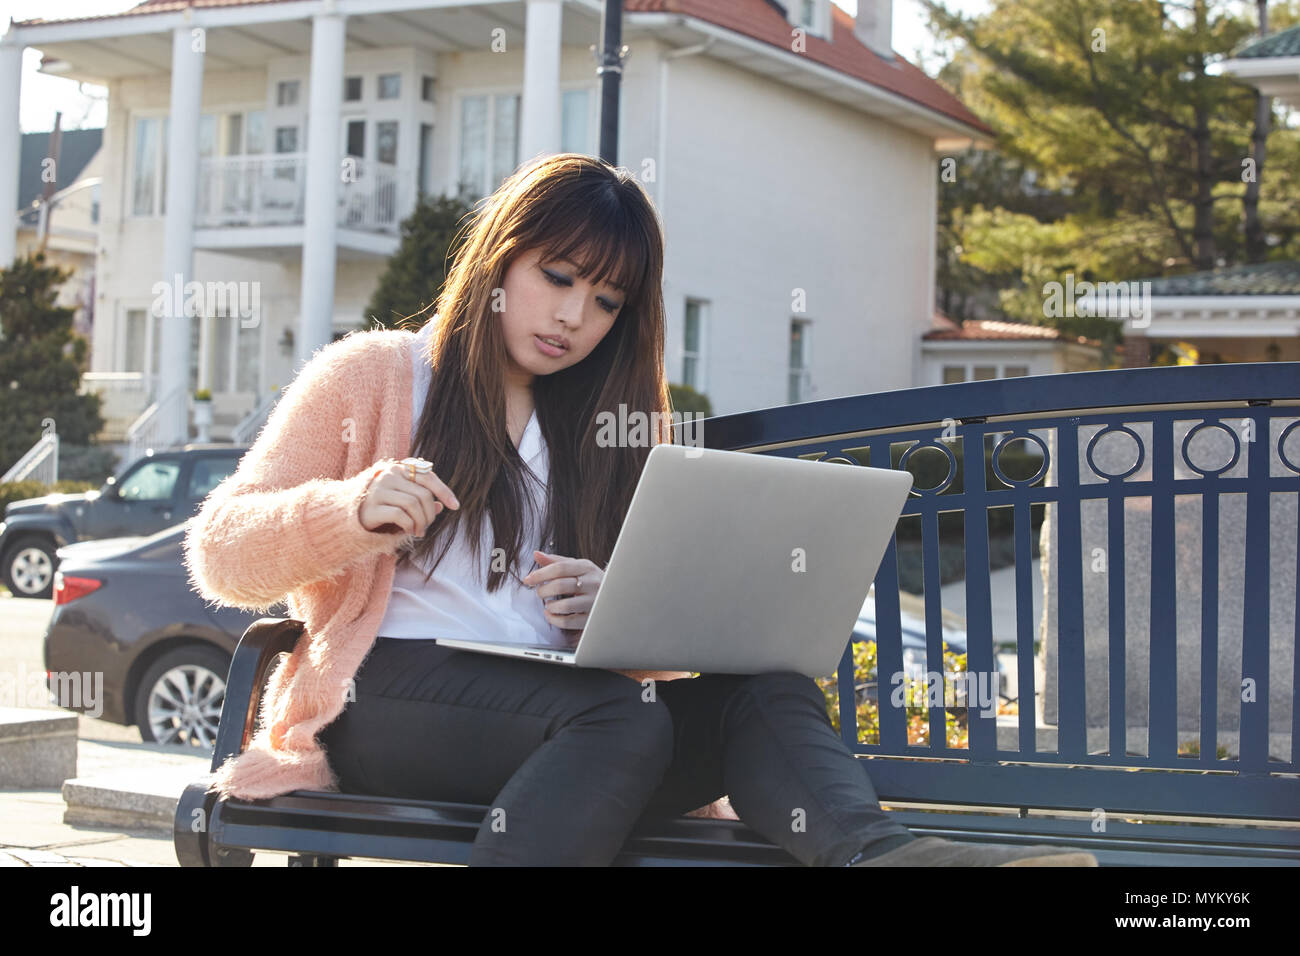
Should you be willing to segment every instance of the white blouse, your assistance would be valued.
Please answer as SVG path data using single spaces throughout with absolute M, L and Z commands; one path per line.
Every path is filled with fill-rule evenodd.
M 491 558 L 491 547 L 483 547 L 476 563 L 466 542 L 463 522 L 446 554 L 426 584 L 424 577 L 432 563 L 432 557 L 421 566 L 398 564 L 389 601 L 377 636 L 396 638 L 474 638 L 482 641 L 566 646 L 577 633 L 551 625 L 543 615 L 543 602 L 536 592 L 508 575 L 497 592 L 487 592 L 486 575 Z M 520 577 L 534 567 L 533 546 L 540 546 L 540 515 L 545 506 L 545 490 L 549 469 L 549 458 L 535 409 L 524 430 L 518 453 L 540 483 L 528 482 L 533 507 L 525 510 L 524 520 L 528 522 L 519 564 Z M 415 435 L 432 374 L 424 355 L 434 324 L 429 320 L 416 337 L 412 356 L 413 368 L 411 442 Z M 490 540 L 491 523 L 485 514 L 479 531 L 484 542 Z

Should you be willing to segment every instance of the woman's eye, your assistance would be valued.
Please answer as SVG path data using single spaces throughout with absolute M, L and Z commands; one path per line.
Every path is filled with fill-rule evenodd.
M 559 276 L 545 269 L 541 270 L 551 284 L 558 286 L 567 287 L 571 284 L 571 280 Z M 611 314 L 616 313 L 621 306 L 601 300 L 599 305 L 607 312 Z

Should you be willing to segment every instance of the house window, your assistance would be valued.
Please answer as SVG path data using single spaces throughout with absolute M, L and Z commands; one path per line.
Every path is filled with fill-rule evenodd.
M 363 93 L 362 77 L 358 76 L 346 77 L 344 83 L 344 100 L 350 102 L 361 101 Z
M 204 114 L 200 116 L 198 150 L 200 158 L 209 158 L 215 155 L 217 147 L 217 123 L 218 117 L 214 114 Z
M 422 123 L 420 125 L 418 187 L 418 191 L 423 194 L 431 191 L 432 168 L 432 140 L 433 128 L 432 124 Z
M 300 80 L 289 80 L 277 82 L 277 106 L 284 107 L 297 106 L 299 99 Z
M 377 143 L 376 158 L 379 162 L 393 165 L 397 164 L 398 134 L 398 121 L 384 121 L 376 123 L 376 139 Z
M 811 29 L 815 29 L 817 25 L 817 4 L 816 0 L 801 0 L 799 7 L 799 25 Z
M 215 314 L 206 318 L 208 334 L 207 343 L 208 387 L 215 393 L 236 392 L 259 393 L 260 351 L 260 322 L 256 327 L 246 328 L 238 316 Z
M 397 73 L 381 74 L 378 78 L 378 98 L 381 100 L 400 98 L 400 86 L 401 74 Z
M 147 371 L 143 366 L 143 360 L 148 344 L 148 312 L 143 309 L 130 309 L 125 314 L 125 336 L 123 361 L 120 367 L 127 372 L 138 372 L 142 373 Z
M 365 157 L 365 120 L 349 120 L 346 127 L 346 155 L 356 157 Z
M 591 146 L 589 138 L 590 92 L 586 89 L 566 90 L 562 96 L 561 152 L 589 153 Z
M 259 321 L 254 327 L 245 328 L 243 322 L 236 319 L 230 321 L 231 333 L 236 339 L 236 370 L 234 386 L 236 392 L 251 393 L 257 395 L 261 395 L 260 374 L 262 365 L 261 352 L 261 331 L 263 323 Z
M 461 99 L 458 192 L 462 198 L 472 201 L 495 190 L 502 180 L 514 170 L 518 163 L 518 118 L 521 94 L 468 95 Z
M 294 126 L 276 127 L 275 134 L 276 153 L 294 153 L 298 151 L 298 128 Z
M 138 216 L 165 215 L 166 166 L 163 158 L 169 127 L 169 117 L 138 117 L 135 121 L 132 184 L 132 214 Z
M 92 224 L 98 224 L 100 220 L 101 184 L 95 184 L 91 189 L 91 208 L 90 215 Z
M 222 155 L 234 155 L 241 154 L 242 150 L 244 118 L 242 113 L 231 113 L 226 115 L 224 127 L 225 139 L 222 150 Z
M 704 303 L 699 300 L 687 299 L 685 311 L 683 353 L 681 383 L 699 391 L 704 391 L 703 373 L 703 343 L 704 339 L 703 320 Z
M 188 374 L 187 381 L 188 392 L 192 395 L 198 388 L 203 387 L 211 388 L 210 379 L 200 384 L 199 368 L 203 344 L 202 337 L 203 317 L 197 316 L 189 316 L 190 330 Z
M 118 367 L 127 372 L 141 373 L 144 377 L 146 393 L 151 401 L 157 397 L 154 392 L 159 366 L 160 328 L 161 316 L 151 316 L 148 309 L 128 309 L 125 314 L 125 333 L 123 337 L 123 355 Z
M 434 77 L 427 76 L 422 76 L 421 85 L 421 99 L 426 102 L 434 103 Z
M 974 381 L 991 380 L 999 377 L 1003 378 L 1025 376 L 1029 375 L 1029 366 L 1022 364 L 1009 364 L 1001 366 L 1001 376 L 997 365 L 976 365 L 972 367 L 962 364 L 950 364 L 942 366 L 942 384 L 960 383 L 969 380 Z
M 267 150 L 265 110 L 248 111 L 245 115 L 245 136 L 243 148 L 244 154 L 253 155 L 265 153 Z
M 808 400 L 811 392 L 809 361 L 810 347 L 810 322 L 805 319 L 792 319 L 790 327 L 790 346 L 788 402 L 794 405 Z
M 265 114 L 263 110 L 220 113 L 206 113 L 201 116 L 199 128 L 199 155 L 204 158 L 244 155 L 250 153 L 261 153 L 265 151 Z

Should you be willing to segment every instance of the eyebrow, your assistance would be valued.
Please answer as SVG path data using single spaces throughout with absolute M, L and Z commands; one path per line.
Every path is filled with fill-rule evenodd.
M 567 264 L 571 266 L 576 270 L 578 269 L 578 264 L 566 258 L 559 258 L 553 261 Z M 621 286 L 614 283 L 610 283 L 611 287 L 613 288 L 623 295 L 627 294 L 626 290 Z

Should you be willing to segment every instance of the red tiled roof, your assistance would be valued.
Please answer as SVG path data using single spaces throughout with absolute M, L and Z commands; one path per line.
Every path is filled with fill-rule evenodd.
M 60 18 L 37 18 L 29 20 L 14 20 L 14 26 L 22 26 L 44 24 L 54 24 L 106 20 L 143 14 L 155 14 L 179 11 L 188 7 L 201 8 L 216 8 L 279 2 L 290 2 L 290 0 L 143 0 L 137 5 L 122 12 L 89 16 Z
M 1100 341 L 1081 336 L 1065 336 L 1059 329 L 1025 323 L 994 320 L 971 320 L 961 326 L 953 328 L 937 327 L 925 333 L 923 339 L 929 341 L 974 341 L 997 340 L 1015 341 L 1036 340 L 1053 340 L 1062 342 L 1099 346 Z
M 983 123 L 952 94 L 918 68 L 895 53 L 895 61 L 887 62 L 859 41 L 854 32 L 854 18 L 831 2 L 833 38 L 829 41 L 814 35 L 806 36 L 806 55 L 819 63 L 893 93 L 968 125 L 991 137 L 994 131 Z M 790 50 L 792 26 L 775 7 L 764 0 L 623 0 L 627 12 L 673 12 L 695 17 L 786 51 Z
M 861 43 L 854 33 L 854 19 L 832 2 L 832 40 L 808 34 L 805 55 L 820 64 L 897 95 L 964 124 L 990 137 L 994 132 L 939 83 L 899 55 L 889 63 Z M 674 13 L 693 17 L 788 52 L 790 48 L 792 26 L 768 0 L 623 0 L 625 12 L 653 12 Z M 208 8 L 283 2 L 290 0 L 144 0 L 139 5 L 120 13 L 62 20 L 40 19 L 14 22 L 17 26 L 113 19 L 125 16 L 181 11 L 187 7 Z

